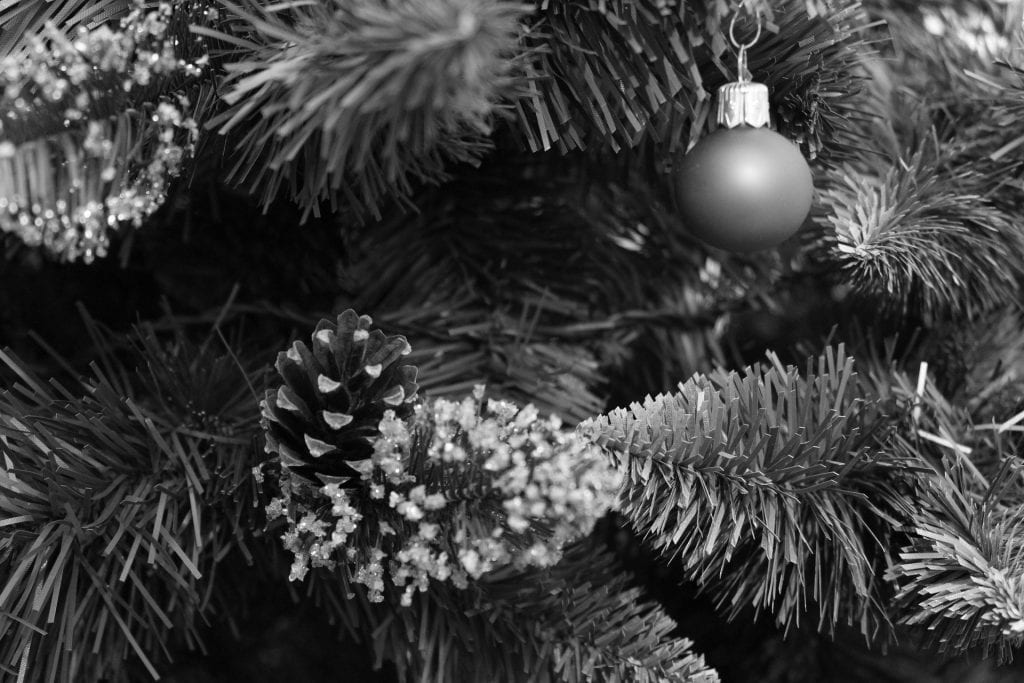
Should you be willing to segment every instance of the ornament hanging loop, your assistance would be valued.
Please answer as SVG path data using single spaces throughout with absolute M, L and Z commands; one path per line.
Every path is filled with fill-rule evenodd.
M 747 65 L 747 50 L 757 43 L 761 35 L 763 26 L 761 14 L 758 10 L 754 12 L 754 19 L 756 28 L 754 37 L 746 42 L 740 42 L 736 37 L 736 28 L 737 20 L 747 4 L 742 1 L 733 15 L 729 25 L 729 36 L 731 44 L 738 50 L 737 61 L 737 78 L 738 82 L 749 82 L 751 78 Z
M 747 64 L 747 50 L 759 40 L 763 26 L 761 11 L 750 11 L 745 2 L 741 2 L 737 7 L 729 26 L 729 37 L 732 44 L 738 50 L 737 61 L 737 81 L 725 84 L 718 89 L 716 123 L 721 127 L 732 128 L 743 125 L 753 127 L 770 126 L 768 89 L 764 84 L 753 82 Z M 744 43 L 736 39 L 736 24 L 741 13 L 751 14 L 756 27 L 753 38 Z

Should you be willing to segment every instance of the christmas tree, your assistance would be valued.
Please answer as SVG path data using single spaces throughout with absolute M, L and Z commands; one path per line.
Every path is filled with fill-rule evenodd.
M 0 584 L 0 679 L 15 681 L 1014 681 L 1024 676 L 1012 658 L 1024 635 L 1024 162 L 1024 7 L 1014 0 L 745 0 L 325 0 L 9 1 L 0 6 Z

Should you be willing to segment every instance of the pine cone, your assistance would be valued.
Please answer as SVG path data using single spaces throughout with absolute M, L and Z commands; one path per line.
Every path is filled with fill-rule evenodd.
M 282 466 L 317 484 L 358 480 L 359 472 L 351 464 L 369 458 L 374 450 L 370 439 L 379 433 L 378 426 L 385 411 L 391 409 L 400 417 L 409 416 L 418 387 L 416 367 L 397 363 L 412 350 L 404 336 L 386 336 L 379 329 L 369 330 L 372 320 L 349 309 L 338 315 L 337 324 L 325 319 L 320 321 L 312 336 L 312 350 L 298 340 L 285 352 L 278 354 L 276 368 L 284 383 L 275 390 L 268 391 L 261 405 L 267 453 L 279 455 Z

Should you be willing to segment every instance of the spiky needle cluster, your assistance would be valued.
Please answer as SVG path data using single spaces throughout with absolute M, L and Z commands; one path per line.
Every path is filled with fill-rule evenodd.
M 237 354 L 188 341 L 181 332 L 169 339 L 143 327 L 129 339 L 138 352 L 119 358 L 108 335 L 95 337 L 102 343 L 93 375 L 79 384 L 45 383 L 14 356 L 0 350 L 0 362 L 19 379 L 0 394 L 0 673 L 9 680 L 126 680 L 126 661 L 143 664 L 134 675 L 159 677 L 159 668 L 173 657 L 175 646 L 203 647 L 198 621 L 224 608 L 214 583 L 219 564 L 235 549 L 244 549 L 245 510 L 252 505 L 245 495 L 253 461 L 249 435 L 256 425 L 246 371 L 239 368 Z
M 582 424 L 579 428 L 626 467 L 628 483 L 618 507 L 636 529 L 643 530 L 664 554 L 682 561 L 686 574 L 714 595 L 721 606 L 735 614 L 746 605 L 771 611 L 782 626 L 798 620 L 811 601 L 817 604 L 821 627 L 832 629 L 839 614 L 858 623 L 866 635 L 886 620 L 877 568 L 885 565 L 886 545 L 875 538 L 875 524 L 884 511 L 903 507 L 891 484 L 891 467 L 873 455 L 878 430 L 887 418 L 859 385 L 852 361 L 839 347 L 818 358 L 803 375 L 772 357 L 770 366 L 748 367 L 743 374 L 720 371 L 683 382 L 675 394 L 657 396 Z
M 414 182 L 440 180 L 447 160 L 474 161 L 485 150 L 499 98 L 509 84 L 507 76 L 521 7 L 492 0 L 403 0 L 399 2 L 284 2 L 272 6 L 248 0 L 239 4 L 224 2 L 231 20 L 228 33 L 209 31 L 207 35 L 226 38 L 241 48 L 225 55 L 224 110 L 207 123 L 223 134 L 245 127 L 231 179 L 256 190 L 267 204 L 286 186 L 305 212 L 319 215 L 321 201 L 336 206 L 340 194 L 352 208 L 367 216 L 379 217 L 379 202 L 394 190 L 407 196 Z

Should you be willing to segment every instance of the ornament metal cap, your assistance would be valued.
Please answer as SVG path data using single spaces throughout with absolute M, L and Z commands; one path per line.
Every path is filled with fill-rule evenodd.
M 762 23 L 760 12 L 753 12 L 756 29 L 755 35 L 747 42 L 738 41 L 735 33 L 737 20 L 747 1 L 742 0 L 729 25 L 729 36 L 733 46 L 737 48 L 737 82 L 726 83 L 717 90 L 717 107 L 716 122 L 719 127 L 733 128 L 744 125 L 756 128 L 770 126 L 770 106 L 767 85 L 752 81 L 747 64 L 747 50 L 755 44 L 761 35 Z
M 717 111 L 716 120 L 718 125 L 728 128 L 733 128 L 743 125 L 754 127 L 770 126 L 770 109 L 768 89 L 765 84 L 747 81 L 726 83 L 717 90 Z

